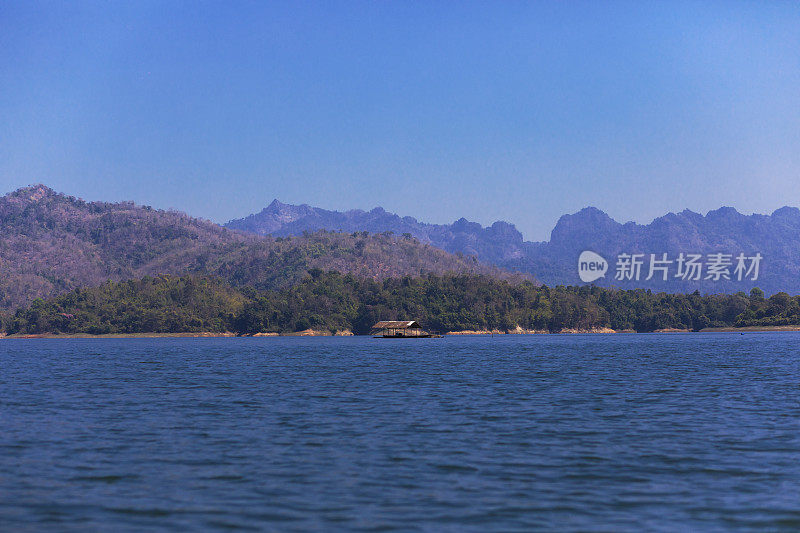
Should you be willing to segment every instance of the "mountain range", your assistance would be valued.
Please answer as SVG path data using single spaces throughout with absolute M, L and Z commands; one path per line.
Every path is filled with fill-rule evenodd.
M 646 225 L 617 222 L 598 209 L 590 207 L 560 218 L 547 242 L 527 242 L 512 224 L 497 221 L 488 228 L 462 218 L 451 224 L 429 224 L 382 210 L 340 212 L 273 202 L 261 212 L 222 226 L 175 211 L 164 211 L 128 203 L 87 202 L 37 184 L 0 196 L 0 312 L 7 312 L 39 298 L 50 297 L 79 288 L 146 276 L 195 274 L 215 276 L 241 288 L 280 289 L 292 286 L 316 270 L 332 270 L 372 279 L 447 273 L 477 274 L 506 279 L 536 279 L 548 285 L 580 285 L 578 259 L 587 249 L 607 262 L 605 274 L 592 282 L 605 287 L 640 288 L 671 292 L 733 293 L 759 287 L 770 295 L 780 291 L 800 294 L 800 209 L 784 207 L 769 215 L 744 215 L 727 206 L 703 215 L 687 211 L 665 215 Z M 697 254 L 706 262 L 702 277 L 686 280 L 676 277 L 679 254 Z M 621 254 L 642 254 L 640 279 L 616 279 L 615 272 Z M 734 269 L 737 255 L 762 258 L 756 278 L 752 272 L 739 282 Z M 723 254 L 728 258 L 727 278 L 708 279 L 710 254 Z M 666 282 L 659 274 L 647 280 L 650 254 L 672 261 Z
M 562 216 L 552 231 L 550 240 L 545 242 L 527 242 L 513 224 L 499 221 L 487 227 L 462 218 L 451 224 L 429 224 L 388 212 L 379 207 L 369 211 L 355 210 L 340 212 L 303 205 L 288 205 L 275 200 L 259 213 L 228 222 L 225 227 L 259 235 L 288 236 L 316 230 L 386 232 L 411 235 L 420 241 L 453 253 L 474 256 L 480 261 L 514 271 L 531 274 L 547 285 L 574 285 L 582 283 L 578 273 L 578 259 L 583 251 L 593 251 L 607 261 L 608 273 L 593 282 L 604 287 L 641 288 L 678 293 L 692 292 L 733 293 L 758 287 L 771 294 L 780 291 L 800 293 L 800 208 L 783 207 L 768 215 L 744 215 L 729 206 L 714 210 L 704 215 L 687 210 L 657 218 L 648 224 L 619 223 L 598 208 L 588 207 L 576 213 Z M 639 277 L 618 276 L 621 254 L 636 255 L 641 264 Z M 700 256 L 700 276 L 679 276 L 681 253 L 687 260 L 691 254 Z M 752 271 L 739 281 L 736 270 L 740 254 L 749 270 L 754 262 L 758 263 L 758 272 Z M 721 265 L 722 275 L 714 275 L 709 269 L 713 261 Z M 656 263 L 652 278 L 648 279 L 651 259 L 670 263 Z
M 237 286 L 265 289 L 286 288 L 304 278 L 314 269 L 332 270 L 372 279 L 453 272 L 505 277 L 510 276 L 496 267 L 485 265 L 470 257 L 457 256 L 410 238 L 389 235 L 345 234 L 320 231 L 300 237 L 279 237 L 250 235 L 175 211 L 164 211 L 130 203 L 88 202 L 56 192 L 42 184 L 18 189 L 0 198 L 0 311 L 7 311 L 29 303 L 34 299 L 54 296 L 77 288 L 98 285 L 108 280 L 115 281 L 167 274 L 199 274 L 219 277 Z
M 499 221 L 488 227 L 461 218 L 452 224 L 439 225 L 420 222 L 409 216 L 402 217 L 377 207 L 369 211 L 353 210 L 344 212 L 332 211 L 306 205 L 292 205 L 282 203 L 276 199 L 260 212 L 243 218 L 230 221 L 224 226 L 251 234 L 281 236 L 300 235 L 304 232 L 322 229 L 343 232 L 366 231 L 372 233 L 392 232 L 396 234 L 410 234 L 421 242 L 455 253 L 476 256 L 494 264 L 498 264 L 524 258 L 524 244 L 522 235 L 513 224 Z

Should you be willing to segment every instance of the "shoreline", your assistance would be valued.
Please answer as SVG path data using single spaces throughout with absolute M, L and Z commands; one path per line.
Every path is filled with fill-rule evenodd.
M 328 331 L 305 330 L 300 332 L 280 333 L 270 332 L 266 333 L 244 334 L 239 334 L 231 332 L 190 332 L 168 333 L 132 333 L 98 334 L 79 333 L 71 334 L 54 334 L 50 333 L 38 334 L 6 335 L 0 333 L 0 341 L 6 339 L 21 339 L 25 340 L 38 339 L 129 339 L 152 338 L 210 338 L 305 337 L 359 336 L 347 330 L 332 333 Z M 556 332 L 551 332 L 543 330 L 523 330 L 519 328 L 511 331 L 491 330 L 465 330 L 445 333 L 444 336 L 483 336 L 506 335 L 584 335 L 588 334 L 597 335 L 638 333 L 632 330 L 613 330 L 609 328 L 599 328 L 586 330 L 576 329 L 567 329 Z M 739 333 L 800 332 L 800 325 L 793 326 L 750 326 L 738 328 L 734 327 L 705 328 L 697 332 L 683 329 L 671 329 L 657 330 L 649 333 Z M 370 335 L 360 335 L 365 338 Z
M 800 331 L 800 325 L 795 325 L 791 326 L 756 326 L 734 327 L 719 327 L 715 328 L 711 327 L 700 330 L 701 333 L 706 332 L 710 333 L 717 332 L 795 332 Z
M 573 328 L 569 328 L 563 329 L 557 332 L 551 332 L 547 330 L 528 330 L 517 327 L 515 329 L 506 331 L 500 330 L 464 330 L 448 332 L 443 335 L 450 336 L 481 335 L 541 335 L 564 334 L 604 334 L 626 332 L 633 332 L 628 330 L 618 331 L 608 328 L 577 329 Z
M 57 334 L 50 333 L 32 334 L 18 334 L 10 335 L 0 334 L 0 340 L 9 339 L 125 339 L 150 338 L 217 338 L 234 337 L 238 338 L 257 337 L 302 337 L 313 336 L 317 337 L 330 336 L 353 336 L 354 334 L 348 330 L 338 331 L 334 333 L 327 331 L 319 331 L 309 329 L 297 332 L 283 333 L 269 332 L 250 334 L 239 334 L 232 332 L 166 332 L 132 333 L 95 334 L 81 333 Z
M 241 336 L 231 332 L 181 332 L 177 333 L 126 333 L 104 334 L 91 334 L 85 333 L 63 334 L 44 333 L 40 334 L 26 334 L 0 335 L 0 340 L 9 339 L 93 339 L 107 338 L 112 339 L 118 338 L 122 339 L 129 338 L 205 338 L 234 337 Z

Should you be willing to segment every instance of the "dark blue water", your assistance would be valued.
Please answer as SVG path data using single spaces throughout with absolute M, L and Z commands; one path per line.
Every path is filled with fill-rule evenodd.
M 466 337 L 407 341 L 358 338 L 59 340 L 0 341 L 0 530 L 112 531 L 233 529 L 274 530 L 452 531 L 531 530 L 800 530 L 800 334 L 774 334 L 713 334 Z

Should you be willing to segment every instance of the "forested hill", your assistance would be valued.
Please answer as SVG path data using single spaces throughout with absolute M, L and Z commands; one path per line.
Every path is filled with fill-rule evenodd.
M 20 189 L 0 199 L 0 311 L 14 309 L 38 297 L 50 297 L 76 288 L 97 285 L 107 280 L 122 280 L 161 274 L 208 274 L 218 276 L 236 285 L 249 285 L 262 289 L 288 287 L 302 279 L 310 267 L 351 273 L 369 278 L 451 272 L 478 273 L 505 276 L 499 269 L 485 266 L 468 257 L 459 257 L 399 235 L 340 234 L 321 232 L 286 239 L 246 235 L 179 212 L 158 210 L 128 202 L 119 203 L 89 202 L 57 193 L 41 184 Z
M 425 327 L 442 332 L 464 330 L 530 330 L 553 332 L 607 328 L 647 332 L 664 328 L 701 329 L 710 326 L 783 326 L 800 324 L 800 297 L 779 293 L 767 299 L 760 290 L 732 295 L 658 294 L 643 290 L 624 291 L 589 287 L 544 287 L 527 282 L 512 283 L 485 276 L 456 275 L 392 278 L 379 281 L 312 269 L 310 275 L 294 286 L 280 291 L 259 291 L 249 287 L 235 288 L 221 280 L 198 277 L 148 277 L 138 281 L 110 282 L 88 289 L 78 289 L 50 300 L 35 300 L 31 306 L 4 318 L 4 330 L 10 334 L 69 333 L 129 333 L 234 332 L 244 334 L 267 332 L 293 332 L 312 328 L 318 331 L 366 333 L 378 319 L 419 319 Z

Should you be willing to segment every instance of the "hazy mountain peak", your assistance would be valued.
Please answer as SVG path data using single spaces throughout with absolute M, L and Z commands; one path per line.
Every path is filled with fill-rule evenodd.
M 594 217 L 611 218 L 609 215 L 600 209 L 594 206 L 588 206 L 581 209 L 575 213 L 575 216 Z
M 622 225 L 614 220 L 607 214 L 603 211 L 595 207 L 590 207 L 584 208 L 573 214 L 567 214 L 560 217 L 551 233 L 551 242 L 567 240 L 574 238 L 578 238 L 585 242 L 588 239 L 594 234 L 600 231 L 612 231 Z
M 715 210 L 712 210 L 707 213 L 706 218 L 711 219 L 729 219 L 742 217 L 745 216 L 738 212 L 735 208 L 728 206 L 723 206 Z
M 796 207 L 783 206 L 772 213 L 773 217 L 782 218 L 789 219 L 787 218 L 796 219 L 800 218 L 800 209 Z

